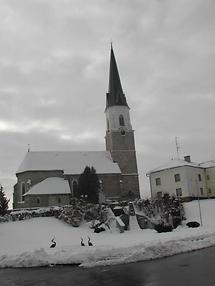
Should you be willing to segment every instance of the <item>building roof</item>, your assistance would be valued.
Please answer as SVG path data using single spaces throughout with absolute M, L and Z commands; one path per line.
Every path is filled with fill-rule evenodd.
M 195 167 L 199 168 L 203 168 L 203 167 L 196 163 L 192 162 L 188 162 L 184 160 L 180 159 L 173 159 L 164 164 L 154 169 L 153 169 L 146 174 L 148 175 L 152 173 L 158 172 L 163 170 L 175 168 L 185 166 Z
M 117 163 L 114 163 L 111 157 L 110 152 L 106 151 L 29 151 L 26 155 L 23 161 L 18 169 L 16 173 L 20 173 L 28 171 L 39 171 L 62 170 L 66 174 L 81 174 L 84 170 L 86 166 L 93 166 L 98 174 L 121 173 L 121 172 Z
M 200 163 L 199 165 L 204 168 L 208 168 L 215 167 L 215 161 L 214 160 L 210 160 L 210 161 Z
M 38 195 L 57 194 L 70 194 L 70 188 L 67 180 L 61 179 L 63 178 L 54 177 L 50 177 L 35 185 L 25 194 L 25 196 L 30 195 Z
M 113 50 L 112 45 L 111 47 L 110 63 L 109 76 L 109 84 L 108 91 L 106 99 L 106 108 L 110 106 L 120 105 L 121 106 L 128 106 L 126 99 L 126 98 L 123 92 L 119 74 L 116 61 Z

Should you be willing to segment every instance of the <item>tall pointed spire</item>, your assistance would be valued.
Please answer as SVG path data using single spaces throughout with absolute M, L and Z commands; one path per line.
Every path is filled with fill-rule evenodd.
M 128 106 L 125 96 L 122 89 L 120 78 L 114 53 L 112 45 L 112 42 L 111 45 L 110 63 L 109 78 L 109 84 L 108 91 L 106 99 L 106 108 L 110 106 L 119 105 L 124 106 Z

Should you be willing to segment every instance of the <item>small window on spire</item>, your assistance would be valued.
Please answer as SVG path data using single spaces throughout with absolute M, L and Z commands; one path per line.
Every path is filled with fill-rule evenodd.
M 125 126 L 124 118 L 123 115 L 120 115 L 119 118 L 119 125 L 121 126 Z

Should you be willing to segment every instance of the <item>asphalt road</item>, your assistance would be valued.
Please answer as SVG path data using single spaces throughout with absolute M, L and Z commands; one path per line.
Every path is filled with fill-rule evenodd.
M 100 267 L 89 269 L 84 269 L 72 266 L 61 266 L 45 268 L 17 269 L 0 269 L 0 286 L 60 286 L 58 285 L 67 286 L 98 286 L 96 285 L 103 286 L 138 286 L 190 286 L 215 286 L 215 247 L 211 247 L 203 250 L 175 256 L 158 260 L 106 267 Z

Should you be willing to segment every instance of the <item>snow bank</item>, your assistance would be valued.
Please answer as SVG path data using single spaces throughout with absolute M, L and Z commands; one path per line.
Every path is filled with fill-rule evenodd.
M 92 232 L 86 223 L 77 229 L 52 217 L 46 218 L 35 218 L 30 220 L 5 223 L 1 224 L 0 233 L 0 267 L 25 267 L 48 266 L 59 264 L 76 264 L 85 267 L 91 267 L 103 265 L 109 265 L 154 259 L 203 248 L 215 245 L 215 224 L 214 220 L 215 210 L 215 200 L 200 201 L 203 220 L 203 226 L 196 229 L 190 229 L 184 225 L 179 227 L 172 232 L 168 233 L 158 233 L 153 230 L 142 230 L 137 227 L 135 217 L 131 217 L 131 230 L 120 233 L 113 224 L 111 230 L 97 234 Z M 199 213 L 198 202 L 185 203 L 185 210 L 188 220 L 195 220 L 199 221 Z M 58 244 L 55 248 L 49 248 L 53 236 Z M 93 246 L 87 246 L 87 236 L 90 236 Z M 86 246 L 84 247 L 80 246 L 80 240 L 82 236 Z

